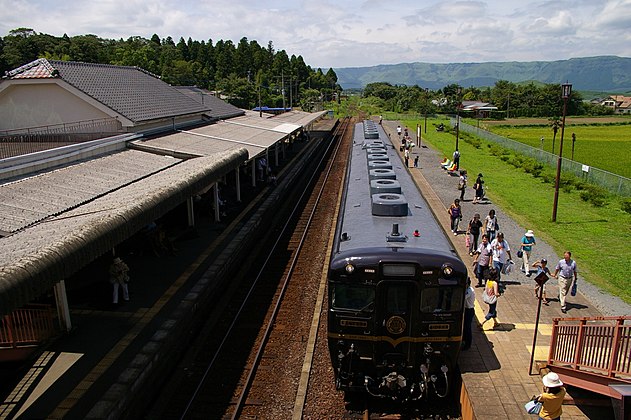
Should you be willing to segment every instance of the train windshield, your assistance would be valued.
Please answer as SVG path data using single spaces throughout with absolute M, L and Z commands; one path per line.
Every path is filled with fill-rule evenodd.
M 420 310 L 424 313 L 451 312 L 462 310 L 464 292 L 462 287 L 457 287 L 442 286 L 423 289 L 421 295 L 421 305 Z
M 359 311 L 366 311 L 371 312 L 374 310 L 375 288 L 361 285 L 340 283 L 333 286 L 332 307 L 338 309 L 347 309 Z

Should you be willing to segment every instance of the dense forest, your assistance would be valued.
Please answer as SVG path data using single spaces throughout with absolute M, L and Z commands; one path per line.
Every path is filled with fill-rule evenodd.
M 27 28 L 11 30 L 7 36 L 0 38 L 0 75 L 39 58 L 130 66 L 137 66 L 156 75 L 169 84 L 181 86 L 194 86 L 219 92 L 231 103 L 242 108 L 249 109 L 259 105 L 272 107 L 297 106 L 309 111 L 323 102 L 335 99 L 341 90 L 335 73 L 331 68 L 325 73 L 320 69 L 314 69 L 306 64 L 301 56 L 289 55 L 283 50 L 276 51 L 271 40 L 266 47 L 242 37 L 236 46 L 232 41 L 199 41 L 181 38 L 177 43 L 170 37 L 161 39 L 156 33 L 149 39 L 135 36 L 124 40 L 103 39 L 95 35 L 66 36 L 59 37 L 35 32 Z
M 169 84 L 183 86 L 194 86 L 218 92 L 229 102 L 241 108 L 250 109 L 260 105 L 274 107 L 299 107 L 306 111 L 321 109 L 325 101 L 340 100 L 341 90 L 335 71 L 331 68 L 325 73 L 320 68 L 314 69 L 307 65 L 300 55 L 288 55 L 284 50 L 276 51 L 271 40 L 263 47 L 256 41 L 243 38 L 236 45 L 231 41 L 218 40 L 196 41 L 182 38 L 176 43 L 171 37 L 161 38 L 155 33 L 150 39 L 135 36 L 124 40 L 103 39 L 95 35 L 66 36 L 59 37 L 35 32 L 27 28 L 19 28 L 0 38 L 0 75 L 39 58 L 130 66 L 137 66 L 156 75 Z M 377 109 L 386 111 L 432 113 L 455 113 L 460 102 L 470 100 L 489 102 L 498 107 L 497 117 L 529 117 L 533 116 L 556 117 L 560 115 L 563 104 L 560 84 L 515 83 L 500 79 L 492 88 L 463 87 L 453 83 L 435 91 L 418 86 L 394 85 L 385 82 L 368 84 L 359 94 Z M 583 102 L 579 92 L 573 91 L 568 104 L 568 115 L 595 115 L 611 113 L 611 109 Z

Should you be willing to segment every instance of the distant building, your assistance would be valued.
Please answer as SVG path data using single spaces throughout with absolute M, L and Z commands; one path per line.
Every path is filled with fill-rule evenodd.
M 619 95 L 612 95 L 603 100 L 600 104 L 603 106 L 608 107 L 613 109 L 615 114 L 631 114 L 631 97 L 627 96 Z
M 491 111 L 497 111 L 498 109 L 497 107 L 489 103 L 478 101 L 463 101 L 461 110 L 464 112 L 473 112 L 476 118 L 489 118 Z

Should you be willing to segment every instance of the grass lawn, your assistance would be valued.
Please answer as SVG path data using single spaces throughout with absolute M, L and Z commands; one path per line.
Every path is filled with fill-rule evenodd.
M 505 162 L 489 153 L 488 142 L 482 140 L 482 146 L 479 150 L 462 139 L 458 142 L 461 153 L 461 166 L 467 169 L 470 174 L 484 173 L 488 196 L 517 222 L 536 231 L 538 236 L 550 244 L 559 256 L 569 248 L 576 260 L 582 277 L 631 304 L 631 277 L 629 266 L 631 259 L 631 214 L 621 211 L 620 200 L 615 196 L 608 204 L 599 208 L 582 200 L 577 191 L 560 191 L 556 223 L 551 222 L 554 191 L 554 185 L 546 183 Z M 424 139 L 432 147 L 440 151 L 446 156 L 452 156 L 455 141 L 453 133 L 437 133 L 433 125 L 442 122 L 449 127 L 448 119 L 430 119 L 428 123 L 427 133 L 423 135 Z M 615 154 L 607 152 L 609 156 L 619 156 L 629 164 L 631 159 L 628 146 L 626 152 L 619 151 Z M 402 121 L 410 128 L 422 122 L 416 119 Z M 577 131 L 578 138 L 581 132 Z
M 574 146 L 574 160 L 588 165 L 626 177 L 631 179 L 631 129 L 631 125 L 621 124 L 587 125 L 583 124 L 573 125 L 566 122 L 564 135 L 563 154 L 564 158 L 570 159 L 572 155 L 572 132 L 577 136 Z M 554 151 L 552 149 L 553 132 L 550 126 L 543 125 L 539 126 L 522 126 L 490 125 L 486 127 L 492 132 L 499 135 L 538 148 L 542 147 L 540 138 L 544 137 L 544 149 L 558 155 L 560 144 L 561 130 L 557 132 Z

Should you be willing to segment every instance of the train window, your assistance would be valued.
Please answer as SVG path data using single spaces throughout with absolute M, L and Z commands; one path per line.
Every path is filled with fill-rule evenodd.
M 384 276 L 391 276 L 402 277 L 400 276 L 413 277 L 416 271 L 416 266 L 411 264 L 383 264 L 382 269 Z
M 404 314 L 408 312 L 408 301 L 410 293 L 407 285 L 390 285 L 387 290 L 386 305 L 386 309 L 387 313 L 392 314 Z
M 424 289 L 421 294 L 421 305 L 420 310 L 424 313 L 447 312 L 458 311 L 462 310 L 463 298 L 464 293 L 462 287 L 435 287 Z
M 332 307 L 338 309 L 348 309 L 362 311 L 372 312 L 374 309 L 375 289 L 372 287 L 363 286 L 352 284 L 346 284 L 340 283 L 334 285 L 332 300 Z

